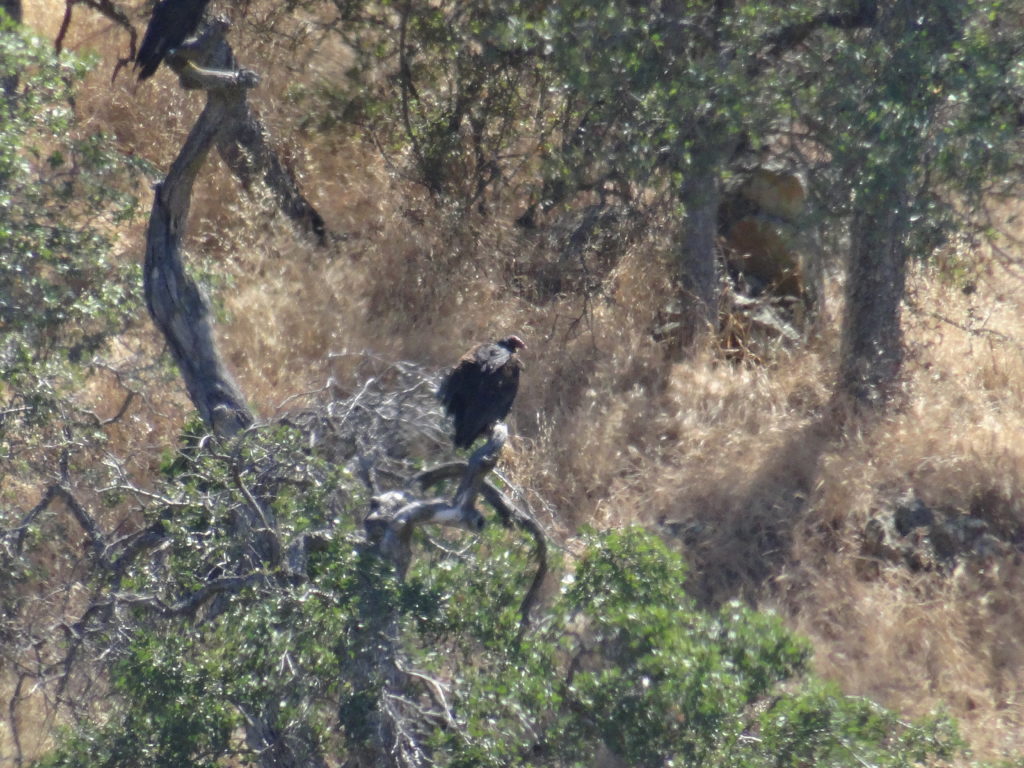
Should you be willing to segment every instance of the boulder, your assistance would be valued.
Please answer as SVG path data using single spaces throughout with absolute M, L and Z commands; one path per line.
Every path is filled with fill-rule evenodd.
M 754 203 L 760 212 L 792 223 L 798 221 L 802 213 L 806 199 L 806 191 L 803 183 L 797 174 L 784 171 L 772 171 L 765 168 L 756 168 L 740 188 L 740 195 Z

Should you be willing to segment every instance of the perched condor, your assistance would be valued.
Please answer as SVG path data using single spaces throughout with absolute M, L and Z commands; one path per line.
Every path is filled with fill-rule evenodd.
M 454 418 L 454 443 L 456 447 L 468 448 L 479 436 L 487 434 L 495 424 L 507 417 L 517 392 L 521 365 L 516 353 L 527 346 L 518 336 L 511 336 L 495 343 L 482 344 L 467 352 L 444 379 L 437 394 L 447 414 Z
M 194 34 L 197 29 L 209 0 L 160 0 L 153 12 L 135 61 L 135 65 L 139 70 L 138 78 L 141 82 L 154 74 L 168 53 L 182 44 L 186 39 Z

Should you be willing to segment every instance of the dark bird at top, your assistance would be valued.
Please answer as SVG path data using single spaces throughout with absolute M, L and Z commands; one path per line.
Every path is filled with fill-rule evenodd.
M 155 7 L 135 60 L 135 66 L 139 69 L 138 80 L 145 80 L 154 74 L 168 53 L 179 46 L 189 37 L 193 35 L 198 27 L 209 0 L 161 0 Z
M 490 432 L 492 427 L 508 415 L 517 392 L 521 365 L 517 352 L 527 346 L 518 336 L 510 336 L 497 342 L 481 344 L 466 353 L 444 379 L 437 393 L 446 413 L 454 419 L 454 443 L 456 447 L 468 448 L 477 438 Z

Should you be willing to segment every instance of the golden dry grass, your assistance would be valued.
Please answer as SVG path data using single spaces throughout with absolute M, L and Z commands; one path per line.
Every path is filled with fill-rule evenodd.
M 513 418 L 514 444 L 507 468 L 516 481 L 550 502 L 555 513 L 545 522 L 563 538 L 581 525 L 612 526 L 638 522 L 666 533 L 692 560 L 692 592 L 709 604 L 736 595 L 778 611 L 815 643 L 817 668 L 845 688 L 917 716 L 943 704 L 959 719 L 979 758 L 990 759 L 1024 753 L 1024 585 L 1019 541 L 1005 557 L 961 564 L 951 572 L 917 572 L 889 564 L 869 580 L 858 567 L 863 526 L 893 495 L 912 489 L 926 504 L 981 515 L 998 530 L 1015 531 L 1024 521 L 1024 399 L 1024 283 L 988 251 L 970 255 L 983 265 L 970 295 L 924 268 L 913 273 L 906 324 L 909 357 L 900 404 L 884 418 L 864 420 L 829 399 L 838 337 L 834 310 L 808 345 L 775 353 L 766 365 L 729 365 L 712 353 L 674 364 L 650 334 L 655 315 L 670 297 L 672 241 L 655 231 L 633 241 L 603 280 L 604 294 L 587 307 L 573 294 L 528 302 L 531 265 L 552 257 L 550 241 L 512 228 L 512 209 L 453 226 L 360 139 L 305 135 L 285 96 L 290 79 L 309 77 L 310 49 L 281 58 L 243 25 L 239 54 L 251 54 L 265 81 L 253 98 L 332 230 L 348 237 L 325 252 L 298 236 L 267 201 L 245 197 L 217 160 L 208 164 L 197 185 L 188 248 L 194 259 L 206 259 L 230 276 L 230 287 L 217 295 L 228 315 L 218 332 L 227 360 L 257 412 L 268 417 L 287 396 L 335 380 L 348 385 L 356 370 L 330 353 L 365 350 L 442 369 L 474 341 L 516 332 L 529 342 L 526 374 Z M 116 135 L 123 146 L 165 168 L 200 107 L 200 96 L 181 93 L 165 71 L 137 89 L 125 75 L 108 82 L 115 58 L 127 51 L 127 37 L 79 6 L 68 47 L 101 49 L 103 61 L 78 104 L 91 121 Z M 174 381 L 136 408 L 117 442 L 139 457 L 135 468 L 142 476 L 190 409 Z M 52 38 L 65 5 L 58 0 L 29 6 L 27 20 Z M 142 224 L 124 233 L 125 258 L 141 258 Z M 112 383 L 91 393 L 101 410 L 122 396 Z M 318 71 L 343 64 L 346 52 L 325 46 Z

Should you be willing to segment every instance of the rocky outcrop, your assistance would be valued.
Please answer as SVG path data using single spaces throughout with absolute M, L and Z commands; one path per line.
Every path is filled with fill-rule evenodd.
M 741 293 L 756 297 L 764 293 L 802 298 L 805 291 L 803 269 L 796 242 L 806 200 L 806 190 L 799 176 L 793 172 L 756 168 L 725 198 L 719 211 L 719 229 L 724 243 L 726 264 Z
M 858 569 L 861 576 L 868 579 L 877 578 L 885 565 L 899 565 L 914 571 L 950 571 L 960 562 L 984 562 L 993 558 L 1009 556 L 1018 551 L 1022 530 L 1007 530 L 983 518 L 976 503 L 967 511 L 952 507 L 930 507 L 910 490 L 890 502 L 882 505 L 866 523 L 861 533 L 860 559 Z

